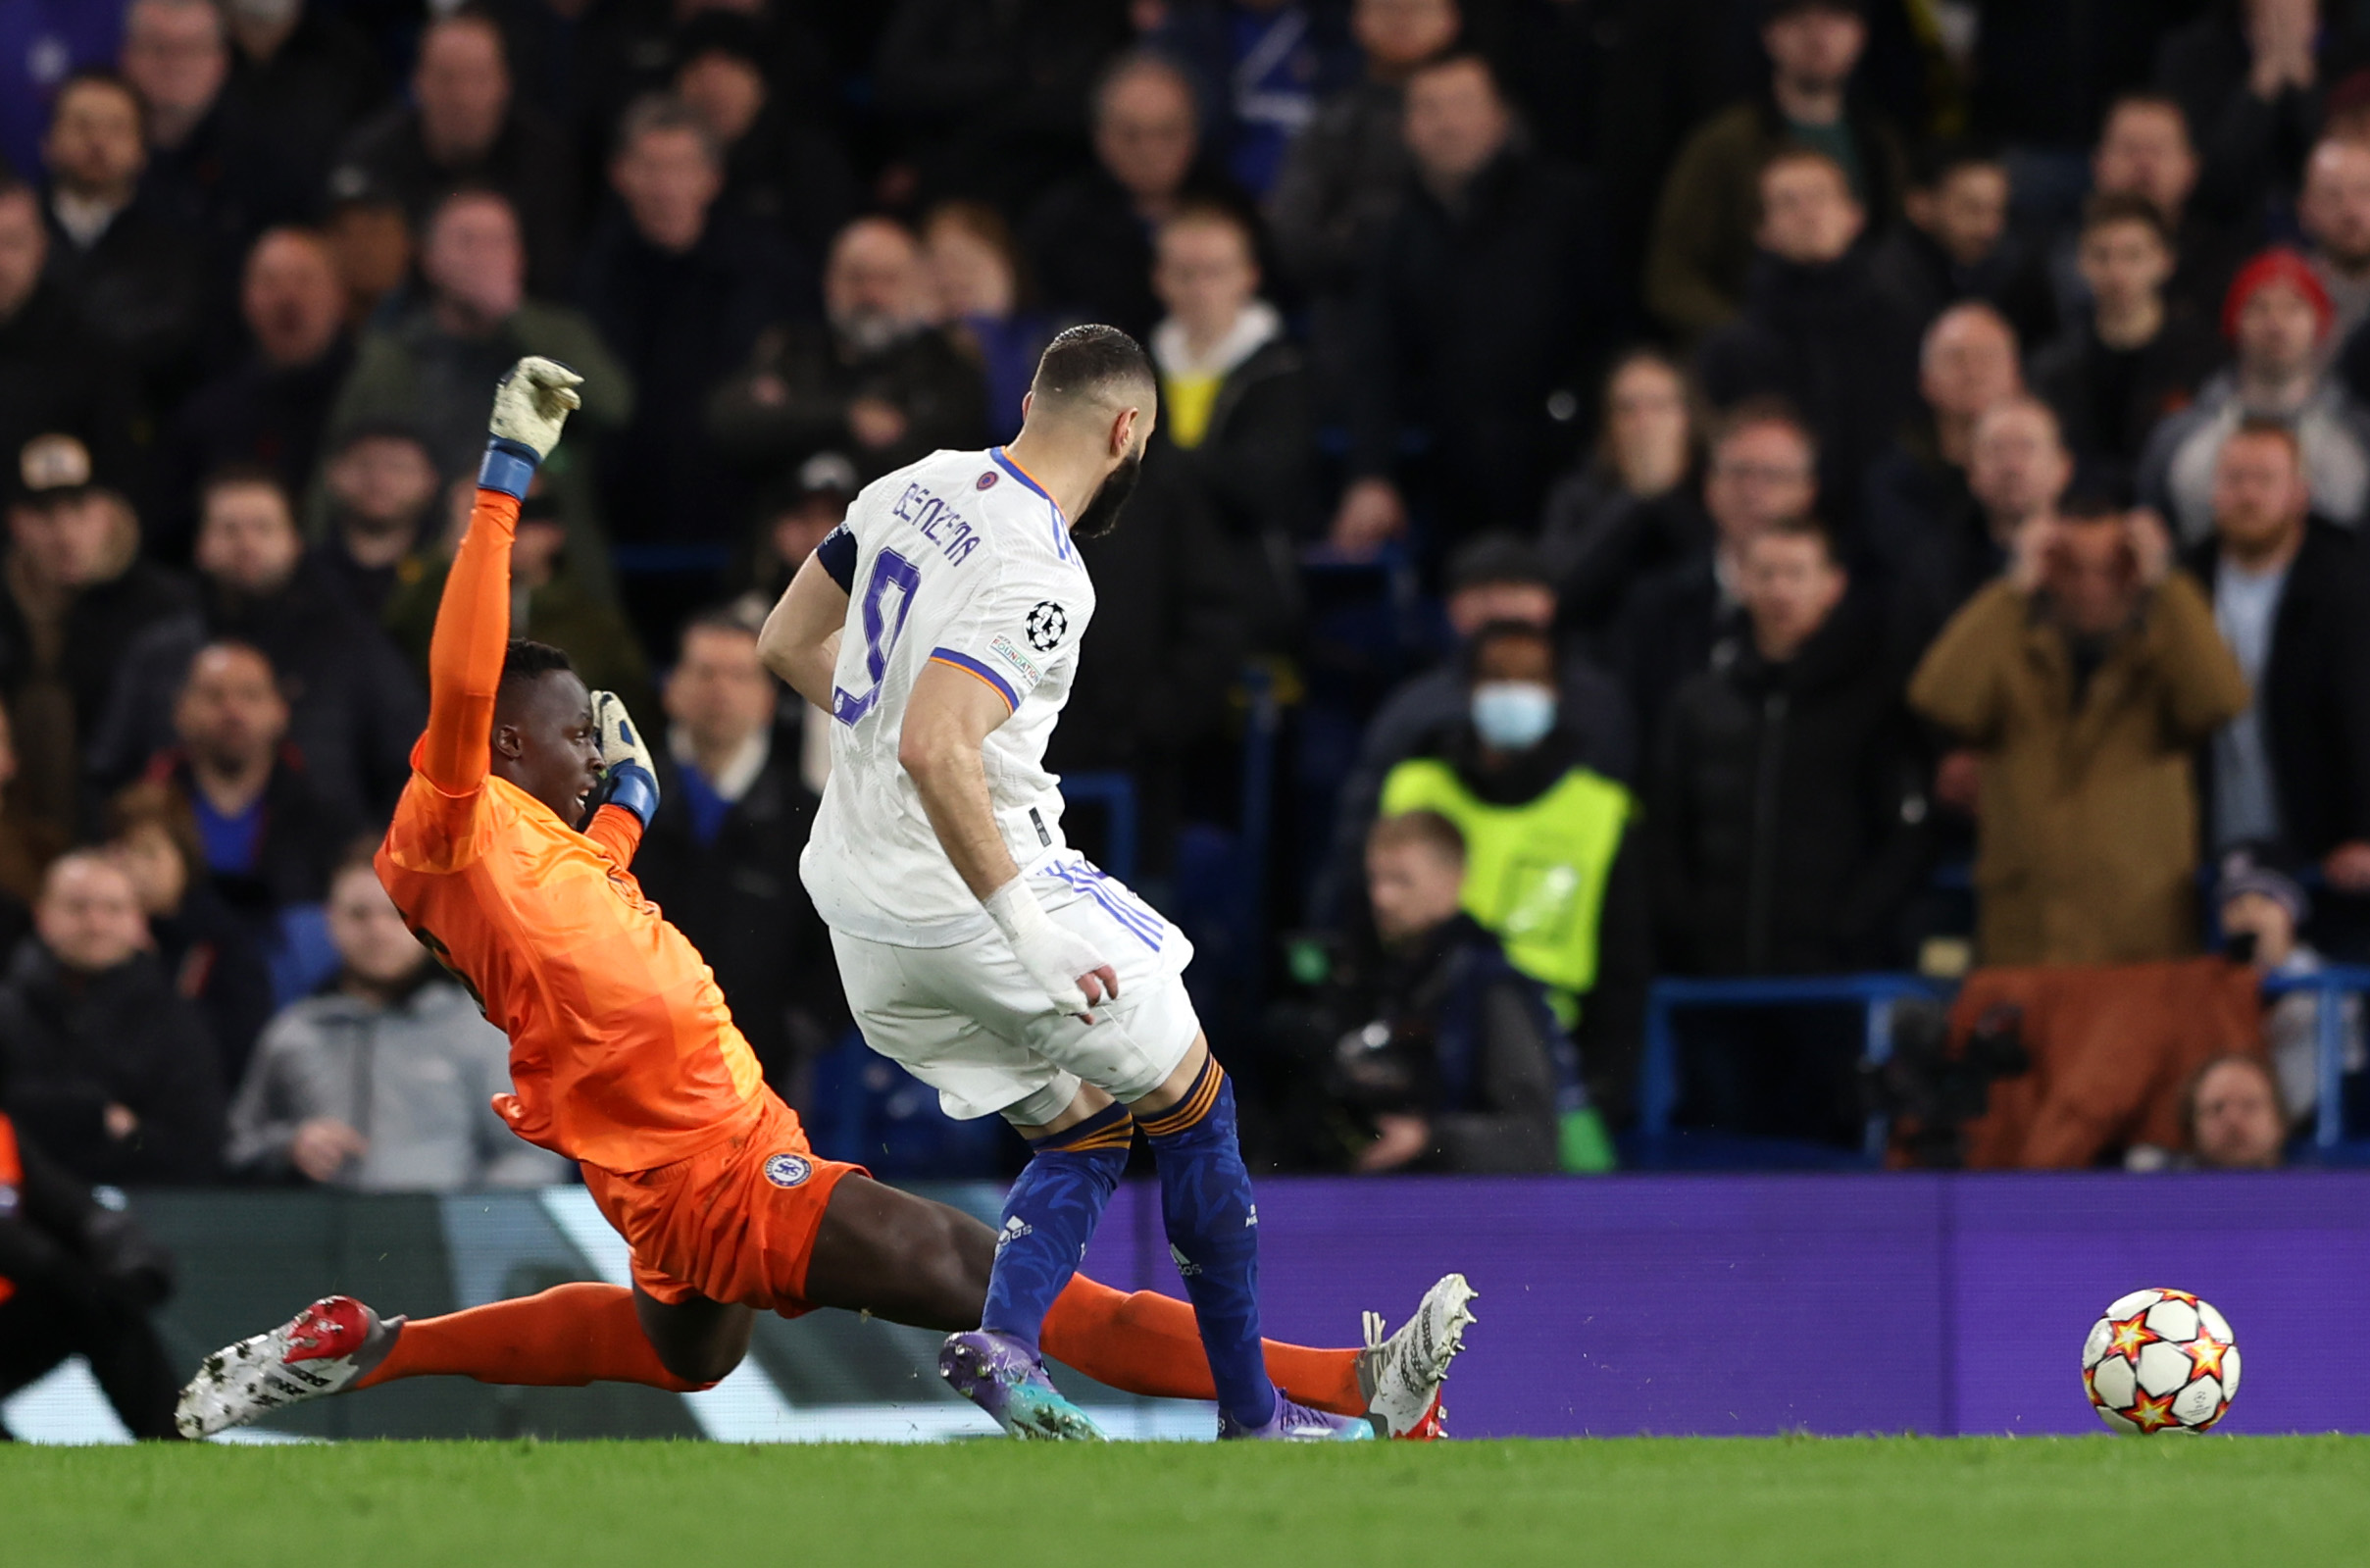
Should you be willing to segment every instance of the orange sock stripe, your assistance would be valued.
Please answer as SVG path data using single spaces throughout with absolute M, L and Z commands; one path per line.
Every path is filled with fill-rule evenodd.
M 505 1300 L 403 1325 L 387 1357 L 352 1385 L 357 1390 L 411 1377 L 454 1374 L 496 1386 L 578 1387 L 597 1381 L 624 1382 L 687 1393 L 710 1386 L 678 1379 L 661 1364 L 641 1329 L 629 1289 L 602 1284 L 579 1283 L 555 1287 L 534 1296 Z
M 1043 1327 L 1042 1343 L 1046 1353 L 1106 1385 L 1144 1396 L 1210 1400 L 1217 1396 L 1190 1304 L 1150 1290 L 1125 1293 L 1082 1276 L 1075 1277 L 1053 1305 Z M 1366 1401 L 1358 1382 L 1358 1350 L 1308 1347 L 1266 1340 L 1262 1345 L 1269 1375 L 1288 1396 L 1310 1406 L 1342 1415 L 1363 1415 Z
M 1183 1131 L 1203 1120 L 1215 1104 L 1219 1091 L 1225 1081 L 1225 1074 L 1213 1059 L 1207 1063 L 1195 1084 L 1181 1102 L 1167 1111 L 1142 1119 L 1141 1124 L 1148 1137 L 1167 1137 Z
M 1033 1146 L 1036 1152 L 1086 1152 L 1112 1148 L 1124 1148 L 1133 1144 L 1135 1128 L 1135 1120 L 1123 1111 L 1116 1123 L 1099 1121 L 1083 1125 L 1068 1135 L 1057 1135 Z

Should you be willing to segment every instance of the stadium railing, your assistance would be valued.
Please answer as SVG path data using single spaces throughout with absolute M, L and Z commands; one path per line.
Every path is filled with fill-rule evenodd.
M 1854 1005 L 1862 1014 L 1864 1060 L 1880 1063 L 1891 1055 L 1892 1007 L 1906 998 L 1946 996 L 1947 986 L 1915 974 L 1872 973 L 1848 976 L 1709 980 L 1667 979 L 1655 982 L 1649 992 L 1639 1083 L 1639 1144 L 1648 1164 L 1660 1163 L 1670 1150 L 1680 1087 L 1680 1067 L 1673 1015 L 1679 1009 Z M 1889 1129 L 1884 1118 L 1871 1115 L 1865 1131 L 1864 1152 L 1872 1162 L 1882 1159 Z
M 2307 992 L 2317 997 L 2315 1045 L 2317 1081 L 2314 1144 L 2325 1151 L 2345 1142 L 2344 1083 L 2347 1026 L 2345 998 L 2370 994 L 2370 966 L 2333 965 L 2307 975 L 2267 978 L 2263 986 L 2266 997 Z

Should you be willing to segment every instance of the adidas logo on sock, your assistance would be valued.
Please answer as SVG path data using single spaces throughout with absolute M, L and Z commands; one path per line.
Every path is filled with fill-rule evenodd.
M 1033 1227 L 1016 1216 L 1007 1221 L 998 1236 L 995 1250 L 999 1257 L 1009 1243 L 1033 1234 Z
M 1189 1277 L 1197 1275 L 1202 1272 L 1201 1266 L 1192 1262 L 1172 1242 L 1170 1248 L 1173 1260 L 1182 1277 Z

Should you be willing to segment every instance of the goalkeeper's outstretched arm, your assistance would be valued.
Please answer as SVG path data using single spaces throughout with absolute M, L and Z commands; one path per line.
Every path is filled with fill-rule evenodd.
M 481 785 L 489 771 L 492 717 L 510 633 L 511 555 L 520 508 L 536 465 L 556 446 L 568 412 L 578 406 L 580 377 L 555 362 L 532 356 L 520 361 L 498 385 L 476 503 L 441 598 L 430 645 L 430 711 L 418 765 L 429 782 L 449 793 L 464 794 Z

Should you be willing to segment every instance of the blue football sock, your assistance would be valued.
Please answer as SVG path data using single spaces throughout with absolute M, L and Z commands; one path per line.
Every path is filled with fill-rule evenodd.
M 981 1327 L 1021 1340 L 1036 1354 L 1042 1324 L 1051 1304 L 1072 1279 L 1127 1162 L 1135 1126 L 1126 1107 L 1114 1104 L 1085 1121 L 1032 1143 L 1033 1157 L 1008 1193 Z
M 1262 1426 L 1273 1417 L 1275 1391 L 1264 1362 L 1257 1292 L 1258 1247 L 1256 1205 L 1237 1140 L 1235 1097 L 1231 1084 L 1214 1060 L 1208 1061 L 1184 1098 L 1167 1110 L 1140 1121 L 1156 1154 L 1166 1233 L 1198 1324 L 1222 1410 L 1243 1426 Z

